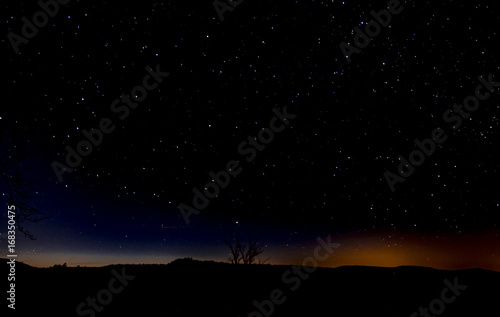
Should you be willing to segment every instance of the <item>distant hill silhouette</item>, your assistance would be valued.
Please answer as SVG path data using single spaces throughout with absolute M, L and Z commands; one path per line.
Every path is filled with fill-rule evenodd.
M 447 305 L 441 316 L 498 316 L 500 309 L 498 304 L 500 273 L 479 269 L 452 271 L 437 270 L 431 268 L 406 266 L 394 268 L 347 266 L 336 268 L 320 268 L 306 276 L 293 274 L 290 266 L 262 265 L 233 265 L 208 261 L 181 259 L 166 265 L 113 265 L 96 268 L 35 268 L 25 264 L 17 263 L 17 291 L 16 314 L 20 316 L 77 316 L 76 307 L 88 297 L 95 297 L 101 289 L 107 289 L 113 276 L 112 269 L 120 273 L 124 267 L 127 275 L 135 276 L 121 292 L 113 296 L 112 300 L 97 316 L 232 316 L 250 316 L 250 312 L 257 311 L 252 302 L 270 300 L 272 290 L 280 289 L 286 297 L 285 302 L 276 306 L 271 316 L 332 316 L 399 316 L 409 316 L 421 306 L 428 307 L 431 301 L 440 297 L 447 278 L 452 284 L 456 277 L 459 284 L 468 286 L 453 303 Z M 7 260 L 1 259 L 4 272 L 8 271 Z M 286 275 L 288 283 L 283 282 L 284 272 L 290 272 Z M 290 290 L 292 286 L 298 287 L 295 291 Z
M 16 269 L 20 268 L 27 269 L 37 269 L 29 265 L 22 262 L 18 262 L 16 259 Z M 0 263 L 1 267 L 5 267 L 9 261 L 9 259 L 1 258 L 0 259 Z

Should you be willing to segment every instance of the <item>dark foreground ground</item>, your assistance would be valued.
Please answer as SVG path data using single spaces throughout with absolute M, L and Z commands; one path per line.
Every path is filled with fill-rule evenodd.
M 421 307 L 428 307 L 433 302 L 435 315 L 429 310 L 429 316 L 500 316 L 500 273 L 483 270 L 444 271 L 418 267 L 379 268 L 371 267 L 342 267 L 334 269 L 320 268 L 311 273 L 293 272 L 291 267 L 264 265 L 232 265 L 221 263 L 178 260 L 168 265 L 140 265 L 110 266 L 99 268 L 58 268 L 38 269 L 17 262 L 16 273 L 16 314 L 9 310 L 8 316 L 95 316 L 174 316 L 309 316 L 409 316 Z M 94 299 L 99 294 L 105 305 L 97 304 L 101 312 L 96 312 L 86 305 L 77 314 L 77 307 L 89 297 Z M 453 284 L 466 285 L 467 289 L 449 289 L 444 279 Z M 135 278 L 121 282 L 114 276 L 124 274 Z M 265 313 L 259 312 L 253 301 L 261 303 Z M 2 258 L 3 273 L 9 267 Z M 3 298 L 2 312 L 9 302 Z M 116 294 L 110 293 L 110 280 Z M 279 304 L 269 305 L 271 297 Z M 2 286 L 8 282 L 3 278 Z

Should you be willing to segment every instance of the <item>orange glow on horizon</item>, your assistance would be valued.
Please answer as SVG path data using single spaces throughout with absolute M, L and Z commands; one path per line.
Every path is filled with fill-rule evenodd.
M 471 234 L 434 236 L 430 234 L 410 233 L 399 234 L 392 232 L 364 232 L 345 235 L 331 235 L 331 243 L 340 243 L 340 247 L 325 261 L 317 264 L 321 267 L 360 266 L 394 267 L 401 266 L 418 266 L 449 270 L 480 268 L 500 272 L 500 234 L 495 232 Z M 226 262 L 226 250 L 222 245 L 209 256 L 200 257 L 193 254 L 169 254 L 157 255 L 149 253 L 141 254 L 113 254 L 65 253 L 31 253 L 19 254 L 18 260 L 35 267 L 48 267 L 58 264 L 66 263 L 71 267 L 79 265 L 88 267 L 103 266 L 114 264 L 166 264 L 178 258 L 185 257 L 191 257 L 197 260 L 208 260 Z M 292 245 L 288 248 L 277 246 L 264 251 L 262 258 L 272 257 L 268 264 L 293 265 L 301 265 L 304 259 L 313 255 L 314 249 L 319 245 L 314 241 L 305 245 Z
M 380 233 L 375 234 L 365 233 L 352 234 L 347 237 L 341 236 L 332 236 L 332 243 L 337 242 L 342 245 L 324 262 L 318 265 L 322 267 L 357 266 L 377 266 L 382 267 L 415 266 L 429 267 L 437 269 L 452 270 L 479 268 L 491 270 L 500 272 L 500 237 L 498 233 L 488 233 L 439 236 L 435 236 L 428 234 L 408 234 Z M 310 244 L 307 248 L 313 251 L 316 245 Z M 301 265 L 302 259 L 296 260 L 294 264 Z

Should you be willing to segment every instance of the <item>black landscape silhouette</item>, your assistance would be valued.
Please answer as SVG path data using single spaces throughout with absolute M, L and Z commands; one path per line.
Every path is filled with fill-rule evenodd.
M 274 306 L 270 316 L 409 316 L 421 307 L 429 307 L 430 302 L 440 298 L 445 285 L 444 280 L 467 286 L 456 298 L 451 291 L 446 294 L 447 298 L 455 297 L 454 301 L 446 306 L 441 316 L 498 316 L 498 306 L 500 273 L 481 269 L 474 269 L 450 271 L 421 267 L 404 266 L 392 268 L 357 266 L 347 266 L 336 268 L 319 268 L 308 274 L 302 267 L 300 275 L 293 273 L 291 266 L 271 265 L 234 265 L 225 263 L 180 259 L 165 265 L 113 265 L 102 267 L 67 267 L 59 265 L 49 268 L 37 268 L 17 262 L 16 273 L 16 313 L 20 316 L 80 316 L 75 309 L 89 297 L 95 297 L 100 290 L 108 288 L 109 281 L 113 278 L 113 270 L 133 277 L 119 293 L 114 295 L 108 304 L 96 316 L 265 316 L 254 305 L 254 300 L 261 304 L 269 299 L 273 290 L 282 290 L 281 300 L 286 297 L 283 303 Z M 93 316 L 88 310 L 83 316 Z M 9 267 L 2 258 L 3 267 Z M 286 284 L 283 277 L 286 271 Z M 121 284 L 116 282 L 114 288 Z

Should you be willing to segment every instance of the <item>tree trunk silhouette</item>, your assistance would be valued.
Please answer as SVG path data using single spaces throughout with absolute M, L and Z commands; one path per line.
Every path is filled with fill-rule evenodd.
M 242 244 L 238 235 L 235 239 L 233 237 L 225 239 L 225 244 L 229 247 L 231 254 L 228 259 L 231 264 L 241 264 L 239 263 L 248 264 L 252 264 L 256 261 L 258 256 L 263 252 L 263 245 L 249 238 L 248 244 Z M 265 263 L 269 258 L 261 262 L 259 258 L 259 263 Z

